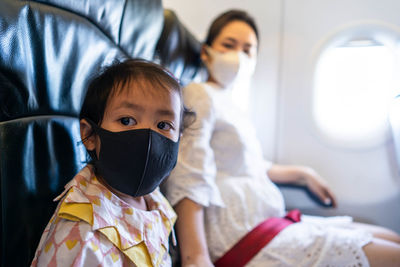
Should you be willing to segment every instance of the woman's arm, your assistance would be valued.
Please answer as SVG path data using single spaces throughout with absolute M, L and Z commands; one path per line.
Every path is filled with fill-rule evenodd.
M 307 186 L 309 190 L 318 196 L 323 202 L 327 204 L 332 203 L 332 207 L 336 207 L 336 198 L 325 181 L 316 171 L 309 167 L 304 166 L 290 165 L 283 165 L 273 164 L 267 173 L 269 177 L 273 182 L 278 183 L 296 184 L 303 185 Z
M 191 266 L 195 267 L 208 267 L 213 266 L 209 254 L 205 235 L 204 222 L 204 214 L 203 207 L 195 202 L 187 198 L 184 198 L 174 207 L 178 215 L 178 219 L 176 223 L 176 227 L 182 262 L 182 267 L 187 267 Z
M 215 122 L 216 120 L 212 97 L 209 93 L 204 84 L 200 84 L 192 83 L 183 90 L 184 102 L 187 107 L 196 112 L 196 119 L 190 127 L 186 129 L 182 136 L 180 141 L 178 161 L 175 168 L 172 172 L 165 185 L 165 191 L 168 199 L 174 207 L 178 215 L 176 227 L 183 267 L 208 267 L 213 266 L 208 250 L 205 233 L 204 222 L 204 206 L 215 205 L 223 205 L 222 201 L 215 179 L 217 171 L 213 149 L 210 144 L 213 135 Z

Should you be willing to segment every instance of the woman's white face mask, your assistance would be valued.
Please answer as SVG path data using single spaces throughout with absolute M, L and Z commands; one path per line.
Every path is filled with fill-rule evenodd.
M 255 69 L 256 63 L 256 58 L 250 58 L 248 55 L 241 51 L 237 51 L 219 52 L 208 46 L 207 45 L 206 50 L 210 58 L 210 59 L 205 63 L 212 78 L 217 82 L 224 87 L 228 87 L 232 85 L 232 84 L 241 80 L 248 80 L 253 74 Z

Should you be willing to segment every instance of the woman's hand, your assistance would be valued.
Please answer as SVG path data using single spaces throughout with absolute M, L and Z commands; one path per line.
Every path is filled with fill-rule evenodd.
M 304 176 L 304 180 L 305 184 L 311 192 L 315 194 L 321 201 L 327 205 L 332 205 L 332 207 L 336 207 L 337 205 L 336 198 L 335 196 L 324 179 L 314 170 L 310 168 L 304 168 L 306 169 L 300 171 L 300 175 Z
M 311 168 L 303 166 L 285 165 L 280 165 L 274 164 L 268 171 L 268 175 L 272 181 L 276 183 L 287 184 L 293 184 L 304 185 L 324 203 L 332 205 L 333 208 L 337 206 L 336 198 L 325 181 L 316 171 Z

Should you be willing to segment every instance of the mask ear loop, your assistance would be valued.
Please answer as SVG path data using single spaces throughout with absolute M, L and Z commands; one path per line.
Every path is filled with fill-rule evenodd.
M 90 119 L 88 118 L 82 118 L 84 119 L 92 126 L 92 130 L 90 134 L 83 139 L 82 138 L 82 143 L 86 142 L 90 136 L 91 137 L 93 134 L 94 133 L 98 133 L 98 128 L 100 128 L 99 126 Z M 89 162 L 93 165 L 96 175 L 97 173 L 96 162 L 99 160 L 95 151 L 92 156 L 91 154 L 90 157 L 93 159 Z M 92 149 L 91 151 L 93 151 Z
M 206 60 L 203 60 L 202 58 L 202 63 L 203 63 L 207 70 L 208 80 L 211 76 L 211 73 L 210 68 L 211 62 L 213 59 L 213 55 L 211 46 L 204 44 L 203 48 L 204 50 L 205 55 L 207 56 Z
M 94 132 L 96 132 L 97 129 L 100 128 L 99 126 L 90 119 L 88 118 L 82 118 L 85 119 L 92 127 Z
M 204 48 L 206 54 L 208 58 L 208 62 L 209 61 L 213 59 L 213 56 L 215 56 L 215 52 L 213 48 L 210 46 L 209 45 L 205 45 Z
M 150 129 L 148 132 L 149 134 L 149 139 L 147 151 L 146 160 L 142 176 L 140 182 L 139 186 L 138 187 L 136 193 L 135 191 L 135 196 L 136 196 L 140 189 L 143 183 L 144 179 L 146 173 L 149 160 L 149 158 L 152 142 L 152 137 Z

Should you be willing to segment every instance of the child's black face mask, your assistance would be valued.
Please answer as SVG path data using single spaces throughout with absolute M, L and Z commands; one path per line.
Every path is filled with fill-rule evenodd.
M 101 141 L 99 157 L 95 162 L 96 172 L 113 188 L 123 193 L 136 197 L 148 194 L 155 190 L 159 185 L 169 174 L 175 166 L 177 159 L 179 140 L 175 142 L 168 138 L 150 129 L 138 129 L 119 132 L 112 132 L 104 129 L 98 126 L 94 123 L 90 122 Z

